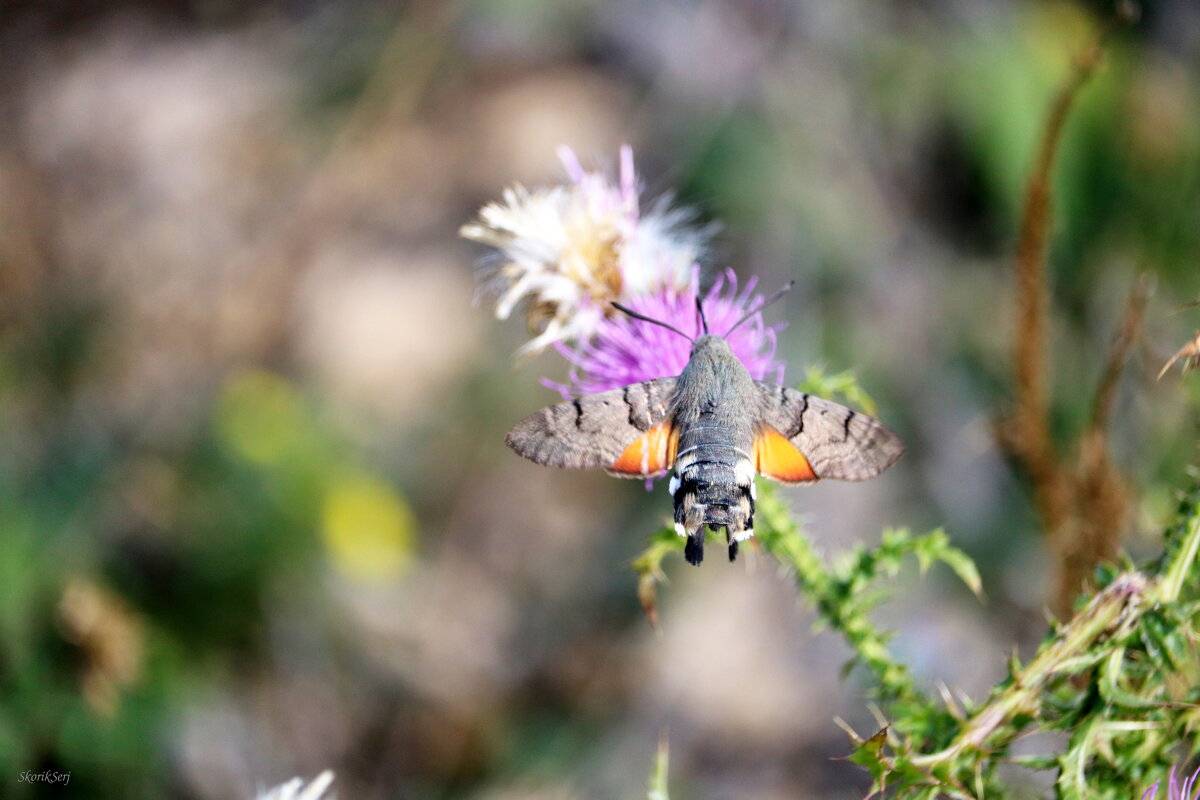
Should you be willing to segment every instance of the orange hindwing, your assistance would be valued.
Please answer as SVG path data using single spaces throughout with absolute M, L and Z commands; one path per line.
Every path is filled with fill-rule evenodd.
M 620 457 L 606 471 L 619 477 L 647 477 L 659 475 L 670 469 L 674 464 L 678 443 L 678 432 L 669 420 L 664 420 L 650 429 L 624 449 Z
M 762 424 L 755 439 L 753 447 L 753 457 L 756 471 L 763 476 L 785 483 L 810 483 L 816 481 L 818 477 L 805 455 L 776 429 Z

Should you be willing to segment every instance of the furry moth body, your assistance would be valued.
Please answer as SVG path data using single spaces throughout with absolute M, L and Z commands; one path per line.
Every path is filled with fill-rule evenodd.
M 790 484 L 808 484 L 823 478 L 857 481 L 875 477 L 904 453 L 899 439 L 879 422 L 838 404 L 799 391 L 754 381 L 722 337 L 705 334 L 695 340 L 687 366 L 677 378 L 660 378 L 550 406 L 524 419 L 509 432 L 505 442 L 520 455 L 541 465 L 564 468 L 604 468 L 613 476 L 635 478 L 661 477 L 674 468 L 669 488 L 674 500 L 675 531 L 687 538 L 684 557 L 694 565 L 703 561 L 704 527 L 725 528 L 730 560 L 736 557 L 739 542 L 753 535 L 755 474 Z

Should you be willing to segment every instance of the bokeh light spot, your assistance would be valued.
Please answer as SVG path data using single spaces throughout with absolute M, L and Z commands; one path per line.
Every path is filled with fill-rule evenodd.
M 367 474 L 355 473 L 335 479 L 325 495 L 323 514 L 323 538 L 329 553 L 337 568 L 353 580 L 377 582 L 396 578 L 406 570 L 412 560 L 415 522 L 412 512 L 405 500 L 385 483 Z
M 218 401 L 217 423 L 220 439 L 233 451 L 250 462 L 265 466 L 276 465 L 287 459 L 293 450 L 293 446 L 306 427 L 306 416 L 302 407 L 302 401 L 294 386 L 282 377 L 263 371 L 248 371 L 234 375 L 224 386 Z

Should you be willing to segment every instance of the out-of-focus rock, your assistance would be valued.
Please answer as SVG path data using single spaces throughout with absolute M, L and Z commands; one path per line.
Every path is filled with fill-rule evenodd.
M 630 102 L 623 88 L 597 73 L 581 69 L 563 68 L 527 74 L 502 83 L 478 86 L 475 107 L 461 109 L 454 115 L 464 126 L 458 133 L 469 141 L 461 150 L 465 160 L 460 177 L 466 190 L 486 197 L 496 194 L 498 188 L 519 182 L 530 185 L 561 181 L 563 176 L 557 159 L 546 158 L 562 145 L 568 145 L 588 163 L 606 163 L 622 141 L 628 141 L 634 133 L 621 123 Z
M 341 408 L 341 416 L 354 421 L 355 427 L 370 429 L 380 424 L 400 426 L 420 410 L 436 410 L 453 380 L 463 372 L 479 347 L 482 334 L 479 317 L 470 313 L 469 304 L 474 287 L 462 269 L 445 251 L 433 250 L 399 253 L 364 242 L 333 241 L 316 256 L 317 260 L 300 287 L 296 325 L 297 346 L 301 360 L 313 374 L 324 393 Z

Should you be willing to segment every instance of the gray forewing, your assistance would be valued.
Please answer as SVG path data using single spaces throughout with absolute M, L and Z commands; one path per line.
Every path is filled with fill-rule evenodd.
M 544 466 L 580 469 L 609 467 L 619 458 L 627 446 L 668 416 L 677 378 L 656 379 L 550 406 L 522 420 L 507 434 L 506 443 L 520 455 Z
M 875 419 L 831 401 L 793 389 L 757 382 L 761 406 L 762 421 L 778 430 L 804 454 L 818 477 L 854 481 L 865 480 L 876 476 L 896 461 L 905 451 L 898 437 Z

